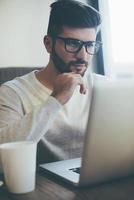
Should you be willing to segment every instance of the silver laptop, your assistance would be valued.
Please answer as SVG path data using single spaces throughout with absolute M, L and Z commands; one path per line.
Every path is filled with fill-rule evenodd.
M 69 160 L 66 160 L 40 165 L 40 168 L 47 172 L 48 171 L 77 186 L 82 186 L 87 184 L 91 185 L 102 182 L 134 174 L 134 80 L 123 79 L 119 80 L 109 80 L 105 79 L 94 79 L 93 84 L 92 97 L 87 128 L 85 136 L 82 158 L 78 158 Z

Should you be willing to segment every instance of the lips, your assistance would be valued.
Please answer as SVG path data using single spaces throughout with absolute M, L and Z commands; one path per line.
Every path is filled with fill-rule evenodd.
M 79 73 L 82 72 L 86 71 L 86 67 L 85 64 L 79 64 L 71 66 L 70 70 L 73 72 Z
M 84 67 L 85 69 L 85 64 L 74 64 L 75 68 L 83 68 Z
M 73 64 L 72 67 L 73 68 L 80 70 L 86 69 L 86 65 L 84 64 Z

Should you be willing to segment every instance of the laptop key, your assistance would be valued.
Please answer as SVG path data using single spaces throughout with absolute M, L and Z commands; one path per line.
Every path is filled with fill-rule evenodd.
M 68 170 L 70 170 L 76 173 L 80 174 L 80 167 L 78 168 L 72 168 Z

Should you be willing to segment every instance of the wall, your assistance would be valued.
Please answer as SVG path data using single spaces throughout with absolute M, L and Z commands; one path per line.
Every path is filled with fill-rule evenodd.
M 43 45 L 43 37 L 46 33 L 49 13 L 49 4 L 54 1 L 50 0 L 0 0 L 0 67 L 9 66 L 42 66 L 46 64 L 48 59 L 48 55 Z

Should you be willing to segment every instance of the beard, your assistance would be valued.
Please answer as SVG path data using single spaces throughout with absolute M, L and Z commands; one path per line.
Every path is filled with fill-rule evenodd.
M 81 76 L 85 76 L 84 75 L 88 66 L 88 62 L 85 61 L 81 59 L 77 59 L 76 61 L 71 61 L 67 63 L 65 63 L 63 59 L 56 53 L 54 47 L 53 50 L 51 54 L 51 57 L 56 68 L 60 73 L 67 73 L 75 71 L 74 72 L 81 75 Z M 82 67 L 86 69 L 79 71 L 81 70 L 77 70 L 76 66 L 75 68 L 76 65 L 85 65 L 85 67 Z M 76 71 L 75 69 L 76 67 Z

